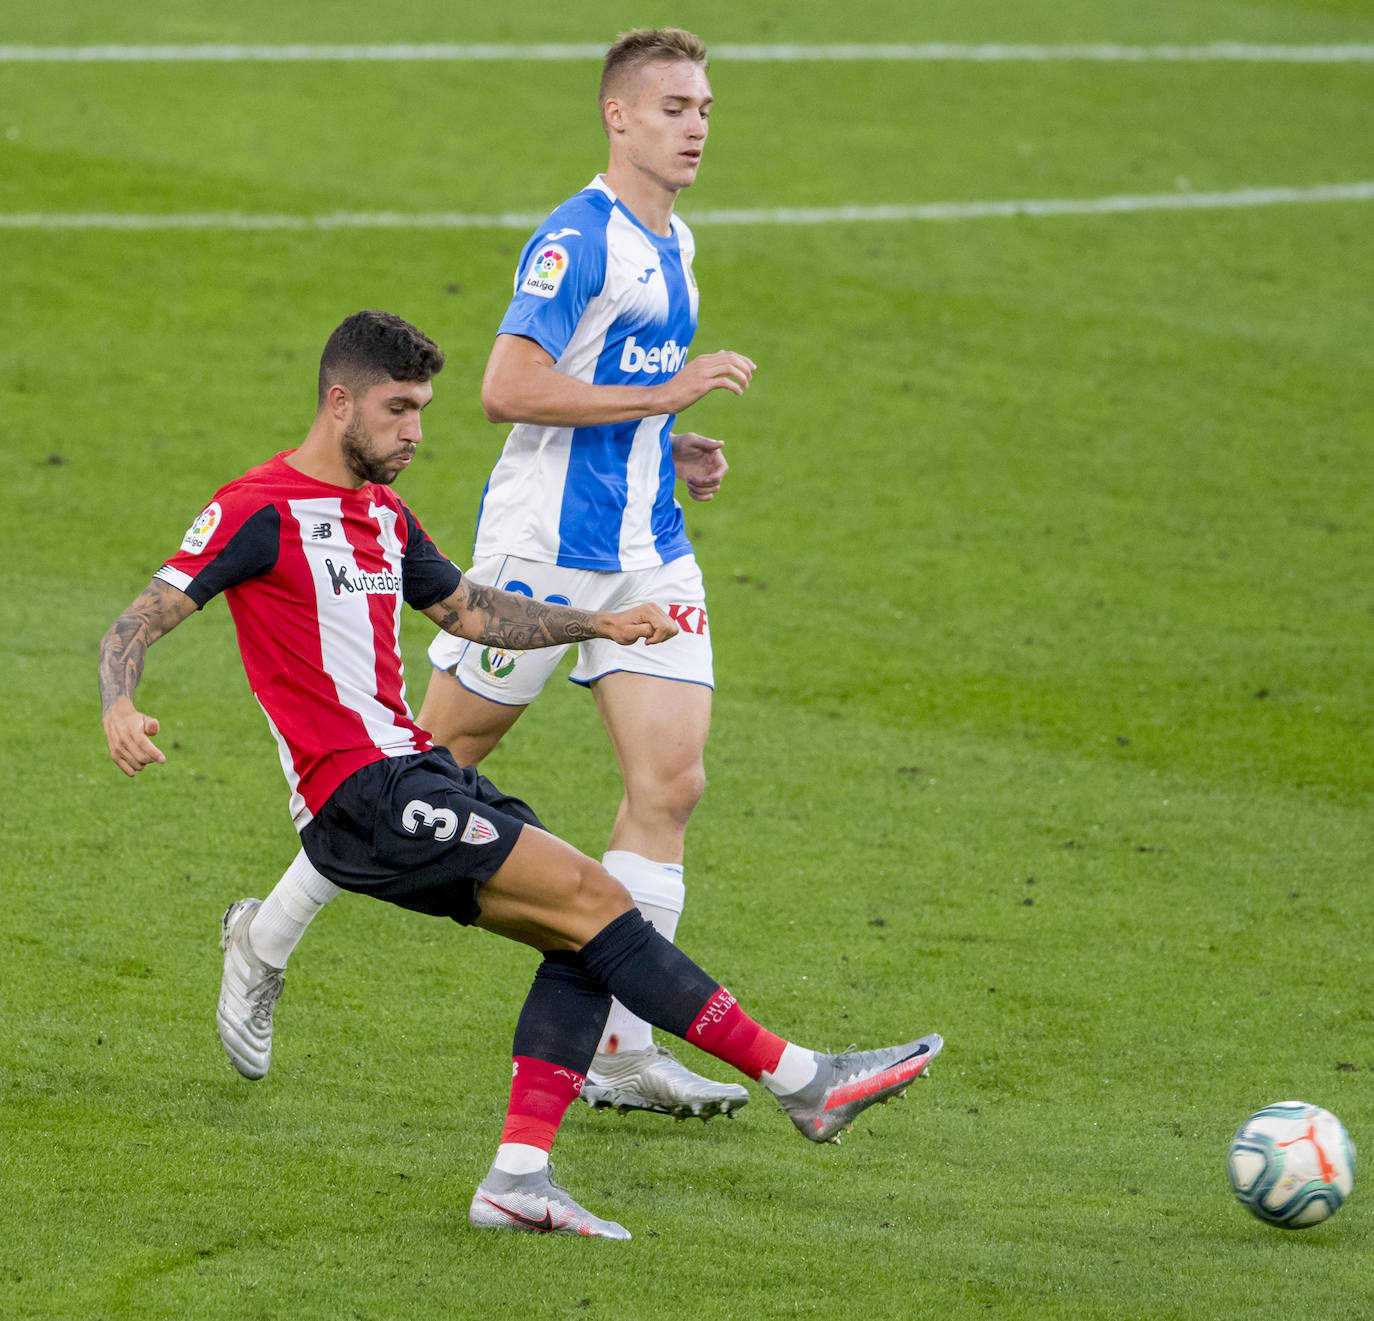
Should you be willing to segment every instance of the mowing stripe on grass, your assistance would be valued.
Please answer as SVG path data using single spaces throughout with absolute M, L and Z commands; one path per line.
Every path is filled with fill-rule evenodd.
M 1125 214 L 1167 211 L 1252 208 L 1285 205 L 1374 201 L 1374 180 L 1317 186 L 1252 188 L 1220 192 L 1183 192 L 1090 198 L 1034 199 L 859 206 L 711 210 L 687 213 L 691 225 L 816 225 L 856 222 L 946 221 L 1012 217 Z M 542 212 L 471 213 L 339 212 L 304 215 L 229 212 L 174 213 L 78 213 L 56 212 L 0 213 L 0 230 L 232 231 L 414 229 L 530 230 L 546 218 Z
M 746 62 L 879 61 L 1038 62 L 1200 62 L 1352 63 L 1374 61 L 1374 44 L 1276 45 L 1230 42 L 1187 45 L 939 43 L 719 44 L 712 48 L 713 59 Z M 203 44 L 0 45 L 0 63 L 41 62 L 64 63 L 119 62 L 281 62 L 552 61 L 601 60 L 606 52 L 603 44 L 570 43 L 402 44 L 335 45 L 295 44 Z

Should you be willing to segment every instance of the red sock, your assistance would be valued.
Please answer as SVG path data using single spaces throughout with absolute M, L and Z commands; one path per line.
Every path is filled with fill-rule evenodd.
M 722 986 L 708 1000 L 685 1035 L 686 1040 L 710 1054 L 727 1062 L 755 1080 L 764 1072 L 775 1072 L 787 1042 L 759 1025 L 742 1010 L 732 994 Z
M 515 1056 L 509 1108 L 501 1138 L 501 1143 L 520 1143 L 550 1151 L 559 1125 L 569 1105 L 581 1092 L 585 1077 L 569 1069 L 535 1058 Z

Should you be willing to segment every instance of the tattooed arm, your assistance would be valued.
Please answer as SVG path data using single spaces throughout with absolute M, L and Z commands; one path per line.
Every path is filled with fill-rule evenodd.
M 119 617 L 101 640 L 99 658 L 99 679 L 103 722 L 110 754 L 121 770 L 131 777 L 151 762 L 165 762 L 165 756 L 150 740 L 159 731 L 159 721 L 136 710 L 131 697 L 142 675 L 147 648 L 194 612 L 197 606 L 187 594 L 155 578 Z
M 679 629 L 660 607 L 649 602 L 615 613 L 582 611 L 569 606 L 555 605 L 476 583 L 465 577 L 450 597 L 422 611 L 441 628 L 460 637 L 513 650 L 525 650 L 603 637 L 626 645 L 642 638 L 650 645 L 675 636 Z

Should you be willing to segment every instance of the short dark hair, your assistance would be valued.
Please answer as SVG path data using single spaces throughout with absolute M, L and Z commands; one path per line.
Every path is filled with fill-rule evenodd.
M 621 35 L 610 48 L 605 58 L 599 90 L 599 102 L 604 122 L 604 103 L 624 81 L 627 76 L 650 64 L 683 60 L 697 64 L 704 71 L 708 70 L 707 49 L 704 42 L 694 34 L 678 28 L 635 29 Z
M 415 327 L 398 316 L 383 311 L 365 310 L 348 317 L 331 334 L 321 357 L 318 384 L 318 405 L 322 407 L 329 388 L 335 384 L 343 384 L 357 398 L 376 384 L 387 379 L 410 382 L 426 382 L 443 368 L 445 357 L 436 344 Z

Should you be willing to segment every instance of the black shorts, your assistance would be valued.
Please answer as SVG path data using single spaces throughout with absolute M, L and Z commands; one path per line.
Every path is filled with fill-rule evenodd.
M 383 899 L 403 907 L 469 924 L 478 916 L 477 888 L 502 866 L 525 825 L 542 825 L 527 803 L 504 794 L 472 767 L 459 767 L 445 748 L 435 750 L 372 762 L 345 780 L 301 832 L 302 847 L 317 870 L 341 888 Z

